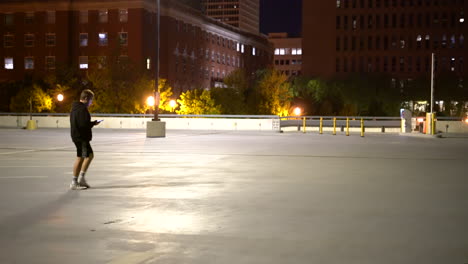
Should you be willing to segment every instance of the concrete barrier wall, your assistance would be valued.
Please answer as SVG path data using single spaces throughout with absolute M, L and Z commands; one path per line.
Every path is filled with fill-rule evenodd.
M 436 124 L 436 131 L 442 131 L 444 134 L 447 130 L 448 132 L 449 133 L 468 133 L 468 123 L 460 121 L 437 121 Z M 448 124 L 448 128 L 446 127 Z
M 162 118 L 161 120 L 166 122 L 166 129 L 183 130 L 205 130 L 260 131 L 279 131 L 279 120 L 266 118 L 265 119 L 217 118 Z M 105 121 L 94 128 L 98 129 L 109 128 L 117 129 L 119 128 L 128 129 L 145 129 L 147 121 L 151 121 L 151 118 L 130 117 L 94 117 L 91 119 L 104 119 Z M 32 116 L 37 123 L 37 128 L 69 128 L 69 116 Z M 468 124 L 460 121 L 437 121 L 436 130 L 446 132 L 446 125 L 448 125 L 448 133 L 468 133 Z M 22 128 L 26 126 L 29 116 L 0 116 L 0 127 Z M 381 128 L 366 128 L 366 132 L 381 132 Z M 393 129 L 387 128 L 385 133 L 399 133 L 399 129 Z M 307 127 L 306 131 L 318 131 L 318 127 Z M 282 130 L 287 131 L 297 130 L 297 126 L 290 128 L 282 128 Z M 329 131 L 331 128 L 324 127 L 324 131 Z
M 262 131 L 279 131 L 279 120 L 275 119 L 240 119 L 218 118 L 163 118 L 160 120 L 166 122 L 166 129 L 195 130 L 225 130 Z M 151 121 L 151 118 L 127 117 L 92 117 L 92 120 L 99 119 L 105 120 L 100 125 L 95 127 L 95 129 L 111 128 L 138 129 L 145 129 L 147 121 Z M 33 116 L 33 120 L 35 120 L 38 128 L 70 128 L 69 116 Z M 14 127 L 21 128 L 26 126 L 29 116 L 0 116 L 0 127 Z

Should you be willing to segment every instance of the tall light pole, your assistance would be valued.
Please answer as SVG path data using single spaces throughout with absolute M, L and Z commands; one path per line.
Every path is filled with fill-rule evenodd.
M 431 88 L 430 107 L 430 111 L 431 115 L 433 113 L 434 95 L 434 65 L 435 55 L 433 52 L 431 55 Z
M 155 101 L 155 108 L 153 121 L 159 121 L 159 116 L 158 118 L 159 110 L 160 97 L 159 90 L 159 76 L 160 44 L 160 11 L 161 13 L 160 4 L 160 0 L 156 0 L 157 9 L 156 34 L 156 61 L 155 72 L 156 70 L 155 77 L 154 97 Z

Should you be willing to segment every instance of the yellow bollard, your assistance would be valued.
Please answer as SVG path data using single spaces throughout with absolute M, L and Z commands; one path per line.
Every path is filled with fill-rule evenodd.
M 436 120 L 435 113 L 432 113 L 432 126 L 431 124 L 432 131 L 432 135 L 435 135 L 436 128 L 435 130 Z
M 27 123 L 26 129 L 29 130 L 33 130 L 37 129 L 37 125 L 35 120 L 28 120 Z
M 320 117 L 320 118 L 319 133 L 322 134 L 323 134 L 323 117 Z
M 361 120 L 361 137 L 364 137 L 364 121 L 362 117 Z
M 307 118 L 303 117 L 303 133 L 306 133 L 306 119 Z
M 349 118 L 347 118 L 346 121 L 346 136 L 349 136 Z
M 336 135 L 336 117 L 334 117 L 333 120 L 333 135 Z

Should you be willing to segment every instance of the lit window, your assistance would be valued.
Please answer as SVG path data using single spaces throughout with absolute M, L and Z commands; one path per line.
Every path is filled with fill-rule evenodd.
M 30 70 L 34 69 L 34 58 L 32 57 L 25 57 L 25 62 L 24 60 L 25 68 L 26 70 Z
M 34 34 L 25 34 L 24 37 L 25 47 L 33 47 L 34 45 Z
M 14 36 L 12 35 L 4 35 L 4 46 L 5 48 L 9 48 L 14 46 Z
M 108 36 L 107 38 L 108 34 L 106 33 L 100 33 L 98 34 L 99 42 L 98 41 L 99 45 L 100 46 L 107 46 L 108 44 Z
M 85 24 L 88 23 L 88 10 L 82 10 L 84 11 L 80 11 L 79 21 L 81 24 Z
M 151 68 L 151 62 L 150 58 L 147 58 L 146 61 L 146 66 L 147 70 L 150 70 Z
M 297 50 L 297 55 L 302 55 L 302 50 L 303 49 L 299 48 Z
M 47 11 L 47 24 L 55 24 L 56 20 L 56 12 L 54 11 Z
M 119 12 L 119 21 L 124 23 L 125 22 L 129 21 L 128 20 L 128 10 L 126 9 L 120 9 Z
M 52 47 L 56 45 L 56 34 L 46 34 L 46 46 L 48 47 Z
M 8 57 L 4 59 L 4 68 L 8 70 L 10 70 L 14 69 L 14 62 L 13 58 L 9 57 Z
M 125 46 L 129 45 L 128 44 L 128 33 L 126 32 L 121 32 L 120 31 L 119 36 L 120 45 Z
M 252 49 L 252 55 L 255 56 L 256 54 L 256 49 L 254 46 Z
M 297 55 L 297 50 L 298 49 L 294 48 L 292 50 L 292 55 Z
M 341 7 L 341 0 L 337 0 L 336 3 L 336 7 L 339 8 Z
M 46 56 L 45 60 L 46 66 L 45 64 L 47 70 L 48 69 L 55 69 L 55 63 L 56 61 L 55 56 Z
M 80 33 L 80 38 L 79 36 L 80 40 L 79 38 L 80 46 L 84 47 L 87 46 L 88 46 L 88 33 Z
M 88 69 L 88 57 L 86 56 L 80 56 L 79 59 L 79 68 L 82 69 Z
M 241 48 L 241 53 L 244 53 L 244 45 L 242 43 Z
M 275 49 L 275 55 L 279 55 L 280 54 L 280 50 L 278 49 L 279 48 Z
M 240 50 L 240 43 L 237 43 L 237 52 L 241 51 Z
M 280 55 L 285 55 L 285 49 L 280 49 Z
M 108 21 L 108 10 L 99 10 L 99 23 L 107 23 Z

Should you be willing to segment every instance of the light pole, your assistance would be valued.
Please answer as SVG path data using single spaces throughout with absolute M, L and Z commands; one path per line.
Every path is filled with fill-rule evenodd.
M 156 70 L 155 77 L 155 85 L 154 90 L 155 108 L 153 121 L 159 121 L 159 116 L 158 118 L 159 110 L 159 97 L 160 99 L 159 90 L 159 63 L 160 57 L 159 59 L 160 51 L 160 11 L 161 13 L 160 4 L 160 0 L 156 0 L 157 8 L 157 13 L 156 38 L 156 59 L 155 72 Z

